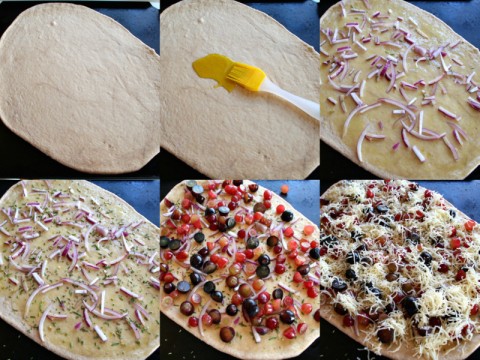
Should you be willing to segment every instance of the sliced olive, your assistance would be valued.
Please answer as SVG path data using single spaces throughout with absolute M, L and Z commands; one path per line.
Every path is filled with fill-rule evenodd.
M 267 244 L 269 247 L 273 247 L 277 245 L 279 242 L 279 240 L 277 236 L 269 236 L 267 239 Z
M 317 247 L 310 249 L 309 254 L 312 259 L 318 260 L 320 257 L 320 249 Z
M 257 305 L 256 301 L 250 298 L 244 300 L 242 305 L 246 312 L 248 316 L 252 318 L 258 314 L 259 310 L 258 303 Z
M 206 247 L 201 248 L 198 252 L 198 254 L 202 256 L 204 259 L 209 253 L 209 249 Z
M 206 261 L 203 266 L 203 272 L 207 273 L 205 274 L 210 274 L 217 270 L 217 265 L 214 263 L 210 261 Z
M 195 198 L 197 202 L 197 203 L 202 204 L 204 203 L 205 199 L 205 197 L 203 195 L 199 194 L 195 196 Z
M 205 240 L 205 236 L 202 232 L 198 232 L 194 234 L 194 240 L 198 243 L 200 244 L 201 243 Z
M 164 263 L 161 263 L 160 266 L 160 272 L 161 272 L 165 273 L 169 271 L 169 265 Z
M 419 244 L 420 240 L 420 238 L 419 234 L 418 234 L 414 232 L 412 233 L 411 233 L 410 237 L 406 239 L 409 241 L 413 244 L 415 245 Z
M 212 309 L 207 313 L 210 315 L 213 324 L 219 324 L 221 321 L 221 313 L 216 309 Z
M 385 344 L 389 344 L 393 341 L 394 335 L 394 329 L 389 328 L 386 328 L 378 330 L 377 335 L 377 336 L 381 342 Z
M 402 290 L 407 293 L 411 292 L 413 289 L 413 284 L 409 282 L 406 282 L 402 284 Z
M 253 193 L 257 191 L 259 187 L 257 184 L 249 184 L 248 187 L 251 193 L 252 191 Z
M 233 228 L 234 226 L 235 228 L 236 223 L 235 219 L 231 217 L 229 218 L 227 218 L 226 222 L 226 226 L 227 230 L 229 230 Z
M 191 273 L 189 277 L 190 277 L 190 282 L 191 280 L 192 285 L 198 285 L 202 280 L 201 276 L 197 273 L 193 272 L 194 273 Z
M 385 308 L 385 312 L 388 314 L 392 312 L 397 309 L 397 307 L 395 303 L 390 303 L 388 304 L 387 304 Z
M 252 289 L 251 288 L 248 284 L 245 283 L 239 286 L 238 293 L 244 298 L 245 298 L 249 297 L 252 293 Z
M 223 342 L 230 343 L 233 339 L 235 336 L 235 330 L 231 327 L 222 327 L 220 331 L 220 337 Z
M 281 215 L 281 217 L 282 221 L 289 222 L 293 220 L 294 216 L 292 212 L 287 210 L 285 210 Z
M 347 279 L 352 280 L 356 280 L 357 278 L 357 276 L 354 270 L 352 269 L 347 269 L 345 275 Z
M 207 216 L 214 215 L 216 212 L 217 211 L 213 208 L 207 207 L 205 210 L 205 216 Z
M 381 299 L 383 298 L 383 294 L 381 290 L 377 288 L 373 287 L 369 288 L 368 287 L 368 291 L 374 295 L 378 298 Z
M 223 293 L 220 291 L 217 290 L 212 292 L 211 291 L 210 295 L 213 300 L 220 303 L 223 301 Z
M 306 275 L 310 272 L 310 266 L 307 264 L 303 264 L 305 265 L 301 265 L 297 267 L 297 270 L 300 274 L 305 276 Z
M 334 245 L 338 244 L 338 240 L 335 236 L 331 235 L 329 235 L 320 240 L 320 244 L 323 246 L 329 247 L 333 247 Z
M 260 278 L 262 279 L 268 277 L 270 274 L 270 270 L 268 266 L 264 265 L 261 265 L 257 267 L 256 271 L 256 275 Z
M 226 206 L 222 206 L 218 208 L 218 210 L 219 214 L 223 216 L 227 216 L 230 211 L 230 209 Z
M 257 260 L 260 265 L 269 265 L 270 263 L 270 257 L 266 254 L 261 254 Z
M 168 248 L 173 251 L 178 250 L 181 246 L 182 244 L 180 240 L 174 239 L 173 241 L 172 239 L 168 245 Z
M 349 312 L 339 303 L 335 303 L 333 307 L 335 312 L 341 315 L 345 315 Z
M 417 331 L 418 335 L 424 337 L 432 333 L 433 333 L 433 328 L 429 326 L 424 326 L 426 327 L 417 327 Z
M 179 281 L 177 285 L 177 289 L 180 293 L 184 293 L 184 294 L 189 292 L 191 288 L 189 283 L 186 281 Z
M 193 180 L 187 180 L 186 183 L 186 187 L 190 190 L 192 190 L 194 186 L 198 185 L 197 184 L 197 181 Z
M 172 283 L 165 283 L 164 286 L 164 292 L 167 294 L 169 294 L 173 292 L 176 288 L 176 286 Z
M 409 297 L 405 297 L 402 302 L 403 307 L 407 313 L 410 317 L 416 314 L 419 310 L 419 306 L 416 298 L 415 297 L 407 296 Z
M 229 288 L 234 288 L 238 285 L 239 281 L 237 276 L 233 275 L 227 276 L 226 283 Z
M 234 304 L 229 304 L 226 309 L 226 313 L 230 316 L 234 316 L 238 313 L 238 309 L 236 305 Z
M 210 294 L 215 291 L 216 287 L 215 283 L 211 281 L 207 281 L 204 285 L 203 288 L 206 293 Z
M 259 245 L 259 241 L 257 237 L 251 237 L 247 240 L 246 244 L 246 248 L 249 249 L 254 249 L 258 247 Z
M 332 287 L 334 291 L 338 292 L 342 292 L 346 290 L 348 287 L 348 285 L 344 282 L 338 279 L 334 279 L 332 283 Z
M 180 312 L 184 315 L 188 316 L 192 315 L 194 311 L 194 307 L 192 303 L 188 301 L 185 301 L 181 303 L 180 308 Z
M 254 212 L 258 212 L 265 213 L 265 212 L 267 209 L 265 205 L 263 203 L 259 202 L 255 204 L 253 210 Z
M 452 209 L 449 210 L 449 215 L 453 218 L 457 217 L 456 216 L 456 211 Z
M 360 257 L 358 253 L 354 251 L 352 251 L 348 253 L 346 258 L 346 262 L 350 264 L 354 264 L 359 262 L 360 261 Z
M 234 180 L 232 181 L 233 185 L 237 186 L 237 187 L 243 184 L 243 180 Z
M 399 278 L 399 274 L 397 273 L 388 273 L 386 276 L 386 280 L 390 282 L 392 282 L 398 279 Z
M 167 236 L 161 236 L 160 241 L 160 247 L 163 249 L 167 248 L 169 244 L 170 240 Z
M 190 265 L 197 269 L 199 269 L 202 267 L 203 263 L 203 257 L 198 254 L 193 254 L 190 258 Z
M 430 266 L 432 261 L 432 257 L 429 252 L 423 251 L 420 255 L 420 260 L 424 262 L 426 266 Z
M 197 185 L 193 186 L 193 187 L 191 191 L 194 195 L 199 195 L 203 193 L 204 192 L 204 188 L 200 185 Z
M 388 212 L 389 211 L 388 207 L 382 204 L 378 205 L 377 205 L 376 209 L 378 213 L 384 214 Z
M 284 310 L 280 313 L 280 317 L 279 315 L 281 321 L 286 324 L 292 324 L 295 320 L 295 314 L 290 310 Z
M 390 273 L 394 273 L 398 271 L 399 269 L 396 263 L 389 263 L 387 266 L 388 269 Z
M 272 294 L 273 299 L 283 299 L 283 294 L 284 296 L 283 290 L 279 288 L 278 288 L 274 290 Z
M 243 198 L 243 199 L 246 204 L 250 203 L 253 199 L 253 195 L 248 193 L 244 193 Z

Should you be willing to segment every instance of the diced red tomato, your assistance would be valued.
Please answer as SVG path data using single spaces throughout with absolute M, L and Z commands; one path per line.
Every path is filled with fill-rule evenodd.
M 469 220 L 465 223 L 464 227 L 465 226 L 466 231 L 467 231 L 471 232 L 476 224 L 475 221 L 471 220 Z

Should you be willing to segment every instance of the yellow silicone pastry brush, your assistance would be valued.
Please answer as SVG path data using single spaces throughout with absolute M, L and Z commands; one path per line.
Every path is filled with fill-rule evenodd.
M 271 81 L 261 69 L 244 63 L 235 62 L 227 75 L 227 79 L 228 79 L 247 89 L 255 92 L 259 91 L 271 93 L 289 102 L 303 111 L 315 119 L 320 120 L 320 105 L 314 102 L 290 93 L 282 89 Z

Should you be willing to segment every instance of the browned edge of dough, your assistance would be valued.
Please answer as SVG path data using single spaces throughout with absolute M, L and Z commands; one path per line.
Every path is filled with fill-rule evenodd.
M 161 312 L 184 329 L 193 335 L 198 339 L 213 347 L 213 348 L 239 359 L 258 360 L 262 360 L 285 359 L 297 356 L 307 349 L 316 339 L 320 337 L 320 323 L 318 323 L 318 337 L 313 333 L 308 334 L 309 336 L 304 338 L 304 346 L 300 347 L 294 351 L 286 353 L 284 348 L 279 348 L 279 353 L 268 353 L 256 351 L 252 351 L 252 349 L 246 349 L 243 351 L 236 351 L 230 348 L 229 344 L 223 342 L 219 336 L 212 336 L 213 332 L 206 332 L 204 337 L 200 336 L 197 328 L 192 328 L 186 325 L 185 317 L 180 315 L 179 311 L 176 307 L 174 315 L 167 311 L 162 311 L 162 303 L 160 300 L 160 308 Z M 319 230 L 318 226 L 309 220 L 295 209 L 292 205 L 276 194 L 272 192 L 273 195 L 292 210 L 295 215 L 300 216 L 307 222 L 315 227 L 318 232 Z M 185 179 L 169 191 L 169 192 L 165 197 L 171 201 L 171 197 L 176 195 L 180 190 L 183 195 L 182 187 L 185 183 Z M 265 190 L 267 189 L 259 185 L 258 191 Z M 160 207 L 165 206 L 163 198 Z M 296 338 L 295 341 L 298 341 L 302 338 Z
M 320 311 L 321 318 L 325 320 L 335 327 L 343 333 L 359 343 L 373 352 L 365 338 L 361 336 L 361 330 L 358 336 L 355 334 L 353 329 L 343 326 L 343 320 L 342 316 L 334 312 L 332 307 L 329 303 L 328 305 L 321 306 Z M 464 359 L 473 353 L 476 349 L 480 347 L 480 334 L 475 334 L 471 340 L 467 342 L 463 342 L 463 344 L 447 354 L 440 353 L 438 359 L 441 360 L 453 360 Z M 415 359 L 427 359 L 424 357 L 420 358 L 414 356 L 415 352 L 415 344 L 410 342 L 408 343 L 403 343 L 397 351 L 393 352 L 391 348 L 396 349 L 395 345 L 388 346 L 388 345 L 381 344 L 382 348 L 380 355 L 396 360 Z M 321 198 L 330 192 L 334 188 L 340 186 L 343 180 L 341 180 L 329 187 L 321 196 Z M 470 219 L 470 218 L 461 211 L 455 207 L 459 211 L 460 215 Z M 444 198 L 445 204 L 454 207 L 454 205 L 449 202 Z M 427 190 L 427 189 L 419 185 L 419 190 Z
M 134 351 L 130 354 L 126 354 L 125 357 L 118 356 L 114 357 L 96 357 L 84 356 L 76 354 L 58 346 L 49 343 L 47 338 L 45 342 L 42 342 L 37 331 L 27 326 L 24 322 L 13 316 L 13 311 L 5 314 L 1 310 L 10 308 L 5 305 L 11 302 L 0 297 L 0 318 L 20 332 L 48 350 L 66 359 L 73 360 L 129 360 L 133 358 L 139 359 L 145 359 L 153 353 L 160 345 L 159 341 L 160 333 L 149 345 L 150 349 L 147 353 L 139 351 Z M 126 207 L 130 211 L 144 219 L 146 224 L 154 227 L 159 234 L 159 228 L 153 224 L 147 219 L 136 211 L 132 206 L 115 194 L 104 189 L 86 180 L 60 180 L 62 181 L 79 182 L 81 185 L 94 190 L 108 193 L 111 197 Z M 20 182 L 18 182 L 11 187 L 10 187 L 0 199 L 0 205 L 13 194 L 16 187 L 20 185 Z M 23 313 L 19 315 L 23 320 Z
M 365 162 L 359 162 L 355 149 L 352 149 L 345 144 L 340 136 L 332 129 L 321 125 L 321 140 L 359 166 L 370 172 L 374 175 L 384 179 L 401 179 L 405 177 L 400 174 L 391 173 L 375 165 Z M 402 0 L 385 0 L 383 1 L 395 2 L 402 1 L 405 7 L 413 12 L 420 13 L 425 19 L 426 17 L 425 23 L 432 22 L 438 22 L 454 33 L 463 41 L 465 45 L 470 46 L 480 57 L 480 51 L 474 46 L 455 31 L 442 20 L 429 12 L 422 9 L 414 5 Z M 460 180 L 464 179 L 472 172 L 473 172 L 480 163 L 480 150 L 479 155 L 468 163 L 468 169 L 465 173 L 462 178 L 455 178 L 447 174 L 441 179 Z M 320 20 L 320 29 L 322 26 L 322 20 L 327 17 L 338 7 L 340 7 L 340 1 L 329 8 L 322 16 Z M 419 177 L 411 178 L 413 180 L 426 180 L 430 178 Z M 325 123 L 328 121 L 320 115 L 321 123 Z M 386 3 L 385 8 L 389 6 Z M 434 180 L 439 178 L 431 178 Z

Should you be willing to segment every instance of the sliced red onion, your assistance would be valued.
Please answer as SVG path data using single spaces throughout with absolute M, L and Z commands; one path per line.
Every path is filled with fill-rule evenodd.
M 84 320 L 87 326 L 87 327 L 92 328 L 93 323 L 92 322 L 88 313 L 88 309 L 86 307 L 83 312 Z
M 49 314 L 48 313 L 47 318 L 52 321 L 59 320 L 63 320 L 68 318 L 69 317 L 65 314 Z
M 68 272 L 70 272 L 74 269 L 77 264 L 78 260 L 78 251 L 76 246 L 74 244 L 73 246 L 73 256 L 70 267 L 68 268 Z
M 108 340 L 107 336 L 106 336 L 97 324 L 96 326 L 95 324 L 94 329 L 102 341 L 105 342 Z
M 140 331 L 138 329 L 134 323 L 134 322 L 129 319 L 126 319 L 128 323 L 133 331 L 136 339 L 139 340 L 141 337 Z
M 279 287 L 280 287 L 289 292 L 293 294 L 296 294 L 297 292 L 296 290 L 290 287 L 289 287 L 281 282 L 278 283 Z
M 457 150 L 445 136 L 443 139 L 443 140 L 446 145 L 450 150 L 452 153 L 454 159 L 456 162 L 459 158 L 458 152 Z
M 463 146 L 463 141 L 462 141 L 458 131 L 455 128 L 453 131 L 453 134 L 457 142 L 462 146 Z
M 127 295 L 133 298 L 140 298 L 140 296 L 139 295 L 124 287 L 120 287 L 120 291 L 121 291 Z
M 442 80 L 445 75 L 446 74 L 441 74 L 441 75 L 429 82 L 428 81 L 428 85 L 432 85 L 435 84 L 441 80 Z
M 394 87 L 397 76 L 397 74 L 394 66 L 393 68 L 392 66 L 391 71 L 391 79 L 388 89 L 387 87 L 386 93 L 389 93 L 392 89 Z
M 206 312 L 211 302 L 211 299 L 209 299 L 203 307 L 200 313 L 199 318 L 199 324 L 198 322 L 199 327 L 199 331 L 201 336 L 203 337 L 204 335 L 203 329 L 203 325 L 202 318 L 203 316 Z
M 401 130 L 403 131 L 401 133 L 402 137 L 402 140 L 404 144 L 407 148 L 410 148 L 410 145 L 407 134 L 407 130 L 405 128 Z
M 417 157 L 422 163 L 426 161 L 425 157 L 424 156 L 416 146 L 414 145 L 412 148 L 413 151 Z
M 40 338 L 42 342 L 45 342 L 44 328 L 44 324 L 45 320 L 53 305 L 51 302 L 43 313 L 40 320 L 38 328 L 39 328 L 39 332 Z
M 26 303 L 24 315 L 26 317 L 27 315 L 32 302 L 35 297 L 39 292 L 48 288 L 49 288 L 49 285 L 41 285 L 43 286 L 39 286 L 35 291 L 34 290 L 28 299 Z
M 458 119 L 457 115 L 449 111 L 441 106 L 438 109 L 439 113 L 440 112 L 449 118 L 453 119 L 458 121 Z
M 468 103 L 474 110 L 479 111 L 480 111 L 480 102 L 479 102 L 474 99 L 470 97 L 469 97 L 467 101 Z
M 416 120 L 416 116 L 414 112 L 407 106 L 397 100 L 386 98 L 381 98 L 377 101 L 384 103 L 386 103 L 402 108 L 400 109 L 404 109 L 409 116 L 410 116 L 412 120 Z

